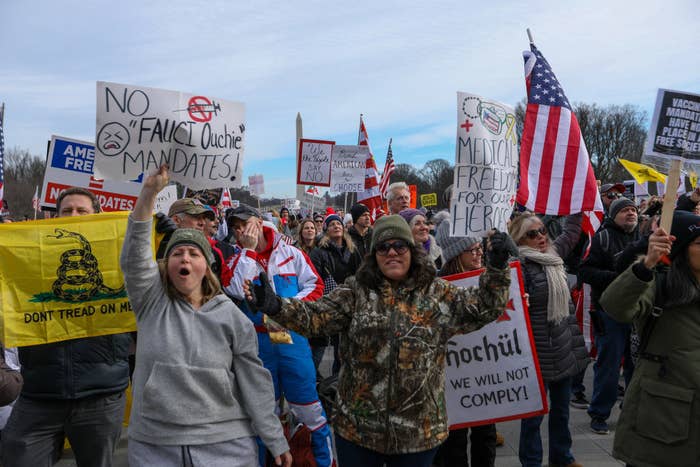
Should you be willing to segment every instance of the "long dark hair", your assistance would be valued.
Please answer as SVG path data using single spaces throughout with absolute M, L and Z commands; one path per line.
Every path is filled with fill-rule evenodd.
M 665 284 L 663 284 L 664 298 L 663 303 L 667 306 L 678 306 L 700 301 L 700 286 L 695 275 L 691 269 L 688 256 L 688 246 L 686 246 L 683 251 L 674 258 L 672 262 L 669 270 L 665 275 Z
M 430 260 L 422 246 L 414 245 L 410 247 L 411 257 L 411 263 L 409 269 L 408 274 L 415 282 L 418 287 L 422 289 L 432 283 L 436 276 L 436 269 L 432 261 Z M 367 253 L 361 265 L 358 269 L 355 276 L 357 281 L 361 286 L 374 290 L 379 290 L 380 285 L 385 281 L 385 277 L 380 270 L 376 258 L 375 249 Z

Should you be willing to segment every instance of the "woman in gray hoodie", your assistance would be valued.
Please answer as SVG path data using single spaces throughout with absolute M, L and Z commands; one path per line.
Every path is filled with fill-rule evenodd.
M 157 193 L 168 184 L 168 166 L 162 166 L 157 174 L 147 177 L 133 212 L 130 216 L 120 261 L 131 306 L 136 316 L 139 335 L 133 384 L 133 401 L 129 432 L 129 465 L 134 466 L 169 465 L 245 466 L 257 465 L 256 435 L 260 436 L 274 457 L 277 465 L 291 466 L 292 458 L 279 421 L 275 414 L 275 401 L 271 377 L 258 358 L 256 334 L 252 323 L 222 292 L 218 281 L 210 267 L 213 257 L 211 247 L 201 232 L 193 229 L 177 229 L 167 244 L 165 259 L 158 265 L 152 255 L 152 213 Z

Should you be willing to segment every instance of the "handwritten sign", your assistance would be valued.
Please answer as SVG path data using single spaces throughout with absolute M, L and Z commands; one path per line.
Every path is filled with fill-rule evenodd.
M 328 187 L 331 183 L 331 161 L 333 148 L 335 142 L 329 141 L 305 139 L 301 139 L 299 146 L 297 184 L 302 184 Z
M 253 175 L 248 177 L 249 181 L 249 187 L 250 193 L 256 196 L 259 196 L 265 193 L 264 186 L 264 178 L 262 174 Z
M 40 207 L 55 208 L 57 199 L 61 192 L 72 187 L 80 187 L 88 189 L 98 198 L 103 212 L 132 210 L 141 188 L 140 178 L 134 181 L 125 181 L 103 180 L 95 177 L 93 173 L 95 160 L 95 146 L 89 142 L 54 135 L 51 139 L 46 169 L 44 175 Z
M 437 194 L 435 193 L 431 193 L 429 194 L 424 194 L 420 195 L 421 203 L 421 205 L 426 207 L 431 206 L 436 206 L 437 204 Z
M 663 89 L 659 90 L 645 149 L 645 154 L 668 158 L 700 159 L 700 95 Z
M 95 158 L 96 174 L 101 178 L 113 180 L 130 180 L 145 172 L 153 172 L 165 162 L 169 165 L 171 178 L 193 189 L 212 188 L 227 186 L 240 187 L 245 140 L 244 107 L 242 103 L 221 100 L 174 91 L 104 82 L 97 82 L 97 126 Z
M 177 199 L 177 185 L 168 185 L 162 190 L 158 193 L 154 207 L 154 213 L 162 212 L 167 214 L 170 208 L 170 207 Z
M 370 151 L 367 146 L 353 145 L 337 145 L 333 147 L 331 179 L 331 186 L 330 191 L 335 193 L 352 192 L 365 192 L 365 182 L 366 160 Z
M 493 423 L 544 414 L 547 410 L 547 403 L 525 302 L 520 262 L 511 262 L 511 282 L 508 305 L 502 316 L 495 321 L 474 332 L 452 338 L 447 344 L 445 392 L 450 429 Z M 479 270 L 443 277 L 456 285 L 464 287 L 478 287 L 479 276 L 483 270 Z
M 494 228 L 503 231 L 507 230 L 507 222 L 510 217 L 515 199 L 518 163 L 518 151 L 515 125 L 516 121 L 513 109 L 506 105 L 474 95 L 460 92 L 458 96 L 458 120 L 456 154 L 453 189 L 450 208 L 452 236 L 470 236 L 481 237 Z

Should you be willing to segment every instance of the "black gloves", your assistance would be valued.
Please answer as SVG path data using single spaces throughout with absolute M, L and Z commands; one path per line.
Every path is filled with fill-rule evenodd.
M 488 262 L 493 268 L 500 269 L 507 268 L 509 257 L 517 257 L 519 253 L 517 247 L 511 238 L 505 232 L 495 232 L 490 238 L 490 247 L 487 253 Z
M 157 233 L 164 234 L 168 234 L 174 232 L 178 227 L 176 223 L 172 219 L 162 212 L 158 212 L 155 217 L 156 217 L 156 223 L 155 228 Z
M 253 300 L 245 299 L 251 311 L 259 311 L 272 316 L 279 314 L 281 307 L 281 301 L 272 288 L 269 283 L 265 272 L 261 272 L 259 276 L 260 286 L 254 283 L 250 283 Z

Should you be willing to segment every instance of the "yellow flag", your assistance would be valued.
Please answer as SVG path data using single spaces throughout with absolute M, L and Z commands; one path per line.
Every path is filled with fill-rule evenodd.
M 667 176 L 650 167 L 643 164 L 630 161 L 623 159 L 619 159 L 619 161 L 623 166 L 634 178 L 639 184 L 643 184 L 645 182 L 659 182 L 666 183 Z
M 0 224 L 0 309 L 2 313 L 2 329 L 0 336 L 7 347 L 23 346 L 132 331 L 136 329 L 135 318 L 128 301 L 119 264 L 119 257 L 126 229 L 128 212 L 113 212 L 93 215 L 4 224 Z
M 696 172 L 688 172 L 688 176 L 692 187 L 693 189 L 697 188 L 697 186 L 698 176 Z

